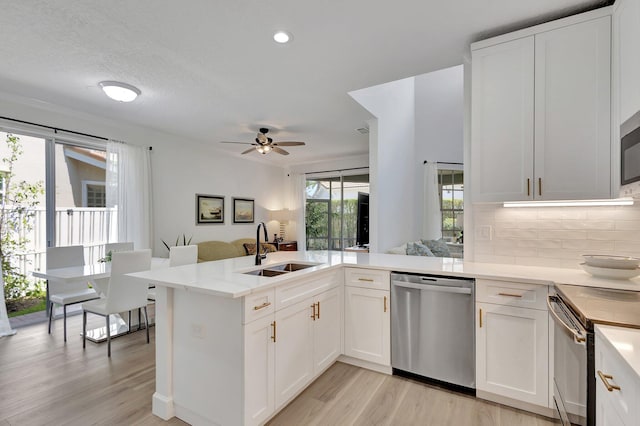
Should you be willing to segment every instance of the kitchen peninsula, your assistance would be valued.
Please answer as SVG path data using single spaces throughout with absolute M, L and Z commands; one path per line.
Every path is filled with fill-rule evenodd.
M 640 280 L 619 281 L 597 279 L 580 270 L 466 262 L 460 259 L 320 251 L 316 252 L 280 252 L 270 254 L 262 266 L 254 266 L 252 256 L 133 274 L 157 287 L 156 327 L 156 391 L 153 397 L 153 413 L 164 419 L 176 416 L 192 424 L 262 424 L 287 404 L 337 359 L 389 373 L 391 369 L 388 358 L 388 311 L 385 298 L 384 315 L 380 300 L 380 317 L 368 317 L 372 329 L 381 335 L 368 340 L 380 343 L 380 357 L 359 357 L 345 337 L 345 330 L 352 326 L 344 293 L 350 282 L 388 298 L 390 271 L 473 278 L 491 283 L 536 287 L 559 283 L 633 290 L 640 290 Z M 271 277 L 245 274 L 257 270 L 294 262 L 312 267 Z M 546 386 L 542 391 L 542 407 L 551 409 Z

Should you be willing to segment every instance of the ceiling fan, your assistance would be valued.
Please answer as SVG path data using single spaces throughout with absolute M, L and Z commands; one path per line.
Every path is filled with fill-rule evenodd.
M 252 145 L 253 147 L 248 149 L 240 154 L 247 154 L 251 152 L 256 151 L 262 154 L 267 154 L 272 151 L 282 155 L 289 155 L 289 152 L 281 148 L 283 146 L 301 146 L 305 145 L 305 142 L 289 141 L 274 142 L 272 138 L 265 136 L 269 132 L 269 128 L 260 128 L 255 139 L 255 142 L 237 142 L 221 141 L 221 143 L 234 144 L 239 144 Z

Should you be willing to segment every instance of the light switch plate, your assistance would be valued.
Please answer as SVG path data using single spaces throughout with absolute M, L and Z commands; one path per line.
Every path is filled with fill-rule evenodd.
M 492 226 L 490 225 L 482 225 L 477 228 L 476 233 L 476 240 L 481 241 L 490 241 L 492 238 Z

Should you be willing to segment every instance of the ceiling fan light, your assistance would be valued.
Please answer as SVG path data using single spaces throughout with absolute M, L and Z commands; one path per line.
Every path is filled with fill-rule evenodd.
M 272 147 L 268 145 L 267 145 L 263 147 L 264 153 L 267 153 L 271 151 L 272 149 Z
M 112 99 L 119 102 L 130 102 L 136 99 L 141 93 L 139 89 L 134 86 L 124 83 L 113 81 L 103 81 L 99 83 L 99 85 L 107 96 Z
M 259 153 L 264 154 L 265 154 L 265 150 L 263 146 L 260 146 L 256 147 L 256 149 Z

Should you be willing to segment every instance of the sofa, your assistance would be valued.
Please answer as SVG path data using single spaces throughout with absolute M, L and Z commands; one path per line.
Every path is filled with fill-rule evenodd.
M 218 241 L 212 240 L 198 243 L 198 262 L 202 262 L 226 259 L 236 257 L 240 257 L 255 254 L 255 239 L 251 238 L 242 238 L 230 242 Z M 277 251 L 276 247 L 272 244 L 268 243 L 261 243 L 262 251 L 272 252 Z
M 388 254 L 396 254 L 431 257 L 442 257 L 463 258 L 463 244 L 448 242 L 442 239 L 436 240 L 427 240 L 423 239 L 413 242 L 409 242 L 397 247 L 394 247 L 385 252 Z

